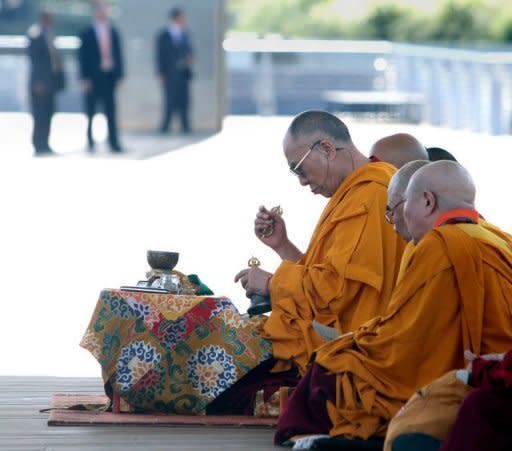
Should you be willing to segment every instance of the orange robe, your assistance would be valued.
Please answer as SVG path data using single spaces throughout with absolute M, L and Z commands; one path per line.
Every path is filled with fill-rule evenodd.
M 428 232 L 409 255 L 390 302 L 388 313 L 384 318 L 375 318 L 364 325 L 351 337 L 341 337 L 328 343 L 318 350 L 314 361 L 336 375 L 336 403 L 327 402 L 327 408 L 333 425 L 330 434 L 367 439 L 373 435 L 384 436 L 389 421 L 417 388 L 424 386 L 448 371 L 465 366 L 463 352 L 467 349 L 478 355 L 509 350 L 512 342 L 512 247 L 508 235 L 487 224 L 446 225 Z
M 264 336 L 272 341 L 274 357 L 279 360 L 274 370 L 288 369 L 292 361 L 303 375 L 312 351 L 324 342 L 311 327 L 313 318 L 326 326 L 336 327 L 341 332 L 352 331 L 368 320 L 385 311 L 397 276 L 402 252 L 405 245 L 404 241 L 394 233 L 392 226 L 386 222 L 384 217 L 388 183 L 396 169 L 387 163 L 379 162 L 366 164 L 349 175 L 331 198 L 320 218 L 305 254 L 298 262 L 283 261 L 271 279 L 270 290 L 272 306 L 272 312 L 264 327 Z

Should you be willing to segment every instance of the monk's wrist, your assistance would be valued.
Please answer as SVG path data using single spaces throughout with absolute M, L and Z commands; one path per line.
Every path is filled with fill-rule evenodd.
M 287 241 L 273 250 L 280 256 L 282 260 L 286 260 L 290 261 L 295 262 L 301 258 L 302 254 L 298 248 L 289 240 L 285 240 Z
M 271 275 L 267 280 L 266 283 L 265 289 L 266 293 L 264 293 L 268 296 L 270 296 L 270 285 L 272 277 Z

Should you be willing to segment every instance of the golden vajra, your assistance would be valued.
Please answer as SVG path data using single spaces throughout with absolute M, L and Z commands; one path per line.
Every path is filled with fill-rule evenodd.
M 274 222 L 272 222 L 272 224 L 263 229 L 260 233 L 260 237 L 263 238 L 269 237 L 273 233 L 274 229 Z M 283 209 L 279 205 L 275 207 L 273 207 L 270 211 L 270 212 L 278 216 L 282 216 L 283 212 Z
M 252 268 L 255 267 L 259 267 L 261 264 L 258 258 L 257 258 L 253 256 L 248 261 L 248 266 Z

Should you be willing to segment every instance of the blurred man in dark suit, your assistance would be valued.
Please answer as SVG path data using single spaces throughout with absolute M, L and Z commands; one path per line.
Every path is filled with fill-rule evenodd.
M 163 116 L 160 128 L 160 133 L 166 133 L 172 120 L 172 113 L 176 110 L 180 114 L 182 132 L 186 133 L 190 132 L 189 113 L 189 83 L 192 77 L 191 65 L 193 57 L 193 52 L 186 26 L 186 19 L 184 11 L 180 8 L 172 8 L 169 14 L 169 24 L 159 32 L 157 37 L 156 54 L 157 73 L 162 83 L 164 98 Z
M 94 151 L 94 143 L 92 135 L 92 121 L 96 111 L 97 102 L 102 102 L 107 119 L 109 144 L 111 151 L 118 152 L 122 150 L 119 143 L 116 119 L 116 110 L 115 91 L 124 76 L 123 60 L 119 34 L 109 21 L 107 9 L 103 4 L 99 3 L 95 7 L 93 24 L 84 30 L 81 36 L 81 45 L 79 51 L 80 74 L 85 98 L 86 111 L 88 118 L 88 125 L 87 134 L 89 151 Z
M 39 22 L 31 27 L 28 32 L 29 43 L 28 50 L 31 66 L 29 83 L 32 115 L 34 124 L 32 140 L 36 155 L 45 155 L 53 153 L 48 144 L 52 118 L 55 110 L 55 94 L 64 88 L 64 78 L 61 60 L 54 46 L 54 37 L 52 29 L 53 19 L 49 13 L 41 12 L 39 16 Z

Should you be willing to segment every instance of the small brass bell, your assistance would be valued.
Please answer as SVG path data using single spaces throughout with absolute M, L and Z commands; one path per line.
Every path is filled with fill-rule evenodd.
M 251 316 L 259 315 L 270 311 L 272 310 L 269 296 L 253 293 L 250 298 L 250 306 L 246 312 Z M 248 266 L 251 268 L 255 267 L 259 267 L 261 264 L 258 258 L 252 256 L 248 261 Z

